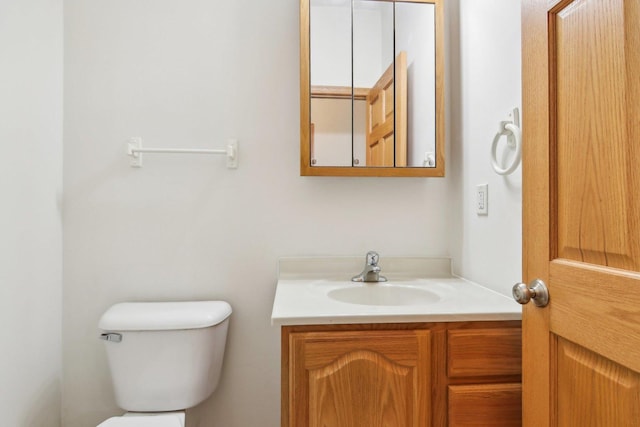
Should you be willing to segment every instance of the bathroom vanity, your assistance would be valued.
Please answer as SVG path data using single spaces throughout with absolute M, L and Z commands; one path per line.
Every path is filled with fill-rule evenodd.
M 380 264 L 390 281 L 383 283 L 353 283 L 348 279 L 361 268 L 362 258 L 282 259 L 272 317 L 272 324 L 282 326 L 282 426 L 383 426 L 521 426 L 521 350 L 520 307 L 509 298 L 450 274 L 450 261 L 446 259 L 406 258 L 383 259 Z M 396 290 L 400 297 L 390 297 Z

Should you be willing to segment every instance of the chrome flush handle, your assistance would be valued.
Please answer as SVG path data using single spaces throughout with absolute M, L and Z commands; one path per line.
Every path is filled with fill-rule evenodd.
M 107 341 L 115 342 L 118 343 L 122 341 L 122 335 L 118 333 L 104 333 L 99 336 L 100 339 Z
M 535 279 L 528 286 L 523 283 L 518 283 L 513 286 L 512 290 L 512 294 L 515 301 L 521 304 L 526 304 L 532 299 L 537 307 L 545 307 L 549 301 L 549 292 L 544 282 L 539 279 Z

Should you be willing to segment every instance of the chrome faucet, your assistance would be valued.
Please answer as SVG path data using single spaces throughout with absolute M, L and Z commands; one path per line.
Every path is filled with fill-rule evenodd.
M 387 281 L 386 277 L 380 275 L 381 268 L 378 265 L 379 258 L 380 258 L 378 253 L 374 251 L 369 251 L 366 256 L 366 260 L 365 265 L 363 271 L 359 275 L 352 277 L 351 281 L 358 282 L 383 282 Z

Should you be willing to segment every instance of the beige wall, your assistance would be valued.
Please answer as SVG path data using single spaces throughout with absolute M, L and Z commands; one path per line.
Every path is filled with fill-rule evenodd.
M 60 427 L 62 251 L 61 204 L 62 180 L 62 0 L 7 0 L 0 2 L 0 150 L 0 196 L 0 312 L 0 410 L 3 426 L 20 427 Z

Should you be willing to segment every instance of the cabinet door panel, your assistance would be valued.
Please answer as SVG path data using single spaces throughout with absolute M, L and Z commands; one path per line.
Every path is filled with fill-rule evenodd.
M 414 419 L 412 393 L 415 386 L 414 369 L 394 363 L 378 353 L 370 351 L 355 351 L 346 354 L 326 366 L 309 370 L 309 420 L 312 427 L 361 425 L 366 426 L 397 426 L 404 425 L 406 421 Z
M 293 426 L 342 426 L 346 427 L 429 426 L 431 417 L 430 402 L 430 332 L 426 330 L 384 331 L 303 332 L 290 334 L 290 387 L 295 404 L 290 404 L 290 419 Z

